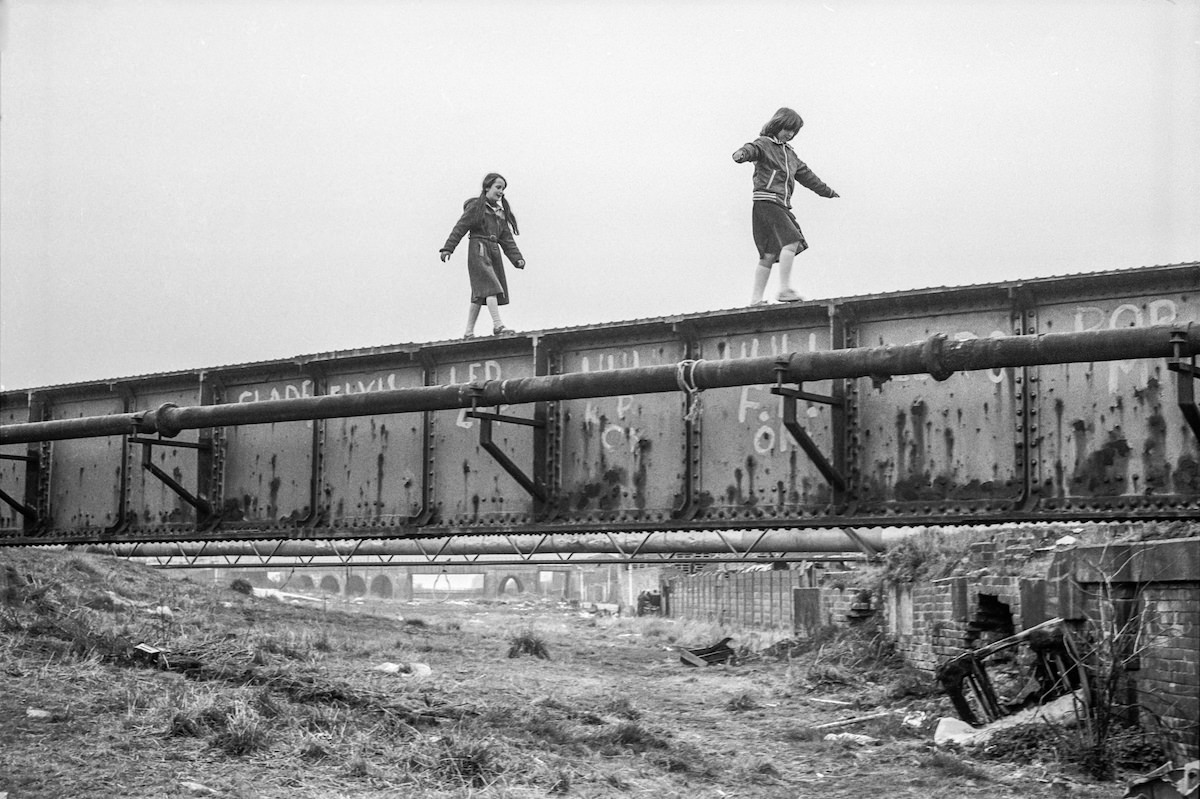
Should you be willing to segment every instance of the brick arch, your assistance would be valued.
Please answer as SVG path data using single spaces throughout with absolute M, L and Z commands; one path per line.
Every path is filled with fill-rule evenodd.
M 392 598 L 394 595 L 394 588 L 391 580 L 386 575 L 377 575 L 371 580 L 370 587 L 370 595 L 381 598 Z
M 509 585 L 515 585 L 515 593 L 519 594 L 524 593 L 525 589 L 523 584 L 519 578 L 515 575 L 510 574 L 502 577 L 497 586 L 496 592 L 498 596 L 502 596 L 507 592 Z
M 319 585 L 321 590 L 327 593 L 337 594 L 341 594 L 341 586 L 337 578 L 332 575 L 325 575 L 321 580 Z

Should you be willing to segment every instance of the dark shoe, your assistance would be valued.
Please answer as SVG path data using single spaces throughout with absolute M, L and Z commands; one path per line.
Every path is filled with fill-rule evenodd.
M 496 336 L 514 336 L 515 332 L 508 328 L 502 325 L 496 325 L 493 330 L 493 334 Z

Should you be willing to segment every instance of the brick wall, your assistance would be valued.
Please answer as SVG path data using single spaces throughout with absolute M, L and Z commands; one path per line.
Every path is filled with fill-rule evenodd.
M 1127 625 L 1128 631 L 1141 630 L 1134 646 L 1139 650 L 1138 668 L 1129 674 L 1137 712 L 1149 728 L 1163 731 L 1178 763 L 1198 757 L 1200 748 L 1200 537 L 1097 546 L 1083 546 L 1056 552 L 1041 541 L 1019 534 L 970 545 L 970 554 L 959 575 L 930 582 L 892 586 L 884 598 L 885 624 L 906 662 L 931 674 L 945 660 L 986 641 L 989 632 L 978 629 L 989 615 L 980 610 L 983 605 L 1009 613 L 1014 634 L 1055 616 L 1070 620 L 1079 628 L 1100 618 L 1099 602 L 1106 585 L 1126 602 L 1122 611 L 1136 617 L 1140 624 Z
M 670 617 L 703 621 L 746 628 L 775 629 L 791 629 L 794 623 L 792 588 L 807 587 L 811 577 L 805 572 L 798 570 L 763 570 L 759 571 L 717 571 L 670 579 L 668 609 Z
M 1179 756 L 1190 760 L 1200 756 L 1200 749 L 1197 745 L 1197 725 L 1200 721 L 1200 665 L 1197 661 L 1197 653 L 1200 649 L 1200 582 L 1187 582 L 1150 584 L 1142 594 L 1146 623 L 1144 633 L 1149 645 L 1140 657 L 1140 669 L 1135 673 L 1134 682 L 1139 704 L 1181 743 Z
M 1128 632 L 1130 646 L 1138 655 L 1129 674 L 1133 700 L 1144 726 L 1164 732 L 1177 763 L 1200 757 L 1200 537 L 1082 548 L 1059 554 L 1054 571 L 1074 578 L 1056 581 L 1064 617 L 1085 617 L 1093 622 L 1100 618 L 1099 607 L 1107 590 L 1118 600 L 1106 602 L 1107 609 L 1117 608 L 1117 628 Z
M 692 619 L 747 628 L 790 630 L 800 635 L 810 635 L 816 627 L 831 625 L 845 626 L 865 614 L 861 606 L 870 600 L 860 590 L 846 586 L 838 572 L 822 572 L 818 586 L 816 573 L 802 570 L 775 571 L 763 570 L 746 572 L 728 571 L 708 572 L 670 580 L 669 614 L 675 618 Z M 796 617 L 797 601 L 803 609 L 805 600 L 816 603 L 803 620 Z M 814 593 L 798 600 L 796 589 L 809 590 Z

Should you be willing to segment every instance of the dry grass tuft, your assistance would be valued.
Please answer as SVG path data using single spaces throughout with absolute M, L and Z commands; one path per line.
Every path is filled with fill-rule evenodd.
M 978 767 L 964 760 L 956 754 L 939 750 L 917 759 L 923 768 L 933 769 L 944 775 L 980 781 L 984 781 L 989 779 L 988 775 Z
M 544 641 L 531 630 L 523 630 L 511 638 L 508 653 L 508 658 L 514 658 L 528 654 L 540 659 L 549 659 L 550 655 Z

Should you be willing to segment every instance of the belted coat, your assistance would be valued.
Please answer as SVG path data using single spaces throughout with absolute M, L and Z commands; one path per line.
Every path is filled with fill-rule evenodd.
M 483 305 L 488 297 L 495 296 L 499 305 L 509 304 L 509 296 L 502 252 L 518 268 L 524 268 L 524 258 L 515 242 L 510 223 L 501 208 L 489 205 L 478 196 L 464 202 L 464 211 L 440 251 L 452 253 L 464 237 L 469 233 L 468 270 L 471 289 L 471 302 Z

